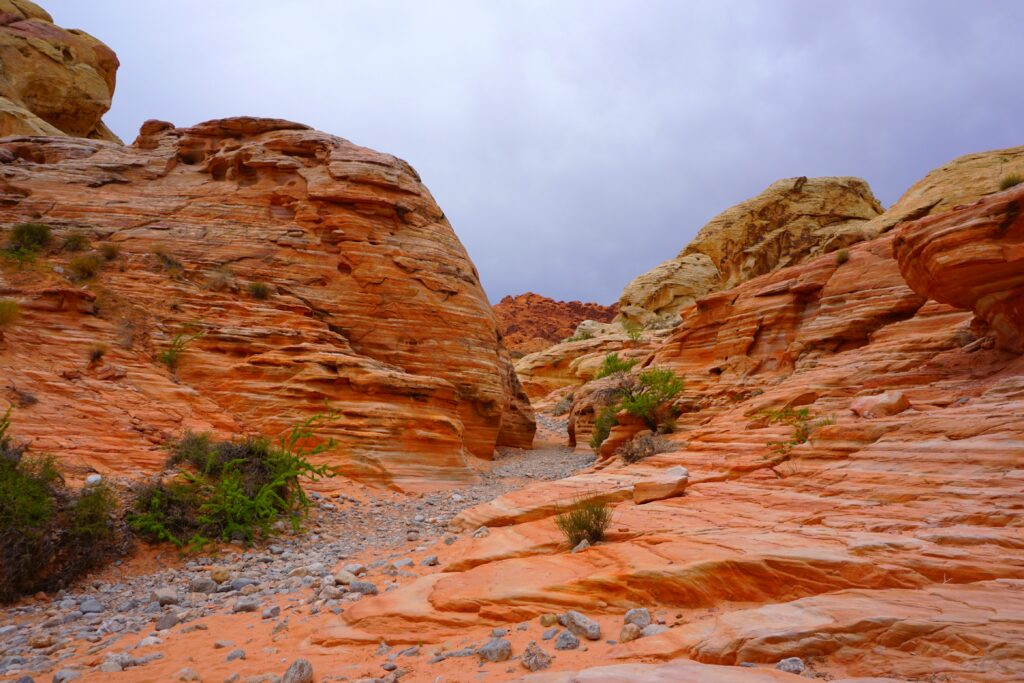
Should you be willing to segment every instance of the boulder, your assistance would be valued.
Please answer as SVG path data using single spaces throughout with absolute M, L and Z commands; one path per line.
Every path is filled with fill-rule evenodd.
M 637 481 L 633 487 L 633 502 L 638 505 L 645 503 L 683 495 L 687 487 L 689 476 L 688 470 L 681 466 L 677 465 L 667 468 L 662 472 L 648 479 Z
M 910 403 L 902 391 L 894 390 L 872 395 L 855 398 L 850 405 L 850 410 L 859 417 L 868 418 L 891 416 L 902 412 L 910 407 Z

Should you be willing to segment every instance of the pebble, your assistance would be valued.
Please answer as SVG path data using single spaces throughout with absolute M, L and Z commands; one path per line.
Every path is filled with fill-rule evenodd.
M 552 627 L 545 630 L 542 635 L 542 640 L 549 640 L 557 635 L 560 629 L 556 627 Z
M 660 624 L 650 624 L 642 629 L 642 637 L 649 637 L 663 633 L 669 630 L 668 627 Z
M 202 680 L 200 675 L 195 669 L 189 668 L 183 668 L 174 674 L 176 680 L 186 682 L 201 682 Z
M 310 662 L 304 659 L 298 659 L 291 664 L 282 677 L 281 683 L 312 683 L 314 674 L 313 668 Z
M 213 579 L 206 577 L 200 577 L 193 579 L 190 583 L 190 589 L 192 592 L 208 594 L 216 592 L 217 588 L 217 584 Z
M 264 608 L 261 615 L 263 619 L 272 619 L 277 618 L 280 614 L 281 610 L 279 606 L 275 605 L 270 607 Z
M 161 631 L 171 629 L 181 621 L 176 614 L 165 614 L 156 620 L 154 627 L 156 631 Z
M 580 646 L 580 642 L 577 636 L 570 631 L 562 631 L 558 636 L 555 645 L 555 650 L 572 650 L 576 649 Z
M 582 539 L 570 552 L 574 554 L 591 547 L 590 542 L 586 539 Z
M 248 612 L 255 612 L 260 608 L 261 602 L 258 598 L 249 596 L 238 598 L 235 602 L 232 611 L 233 613 Z
M 229 662 L 236 660 L 246 660 L 246 653 L 244 649 L 237 648 L 231 651 L 227 656 L 226 661 Z
M 484 538 L 490 535 L 489 529 L 485 526 L 480 526 L 477 530 L 473 532 L 472 536 L 477 539 Z
M 155 602 L 162 606 L 179 604 L 180 600 L 176 591 L 172 588 L 158 588 L 151 593 L 150 600 L 151 602 Z
M 224 649 L 232 647 L 236 644 L 232 641 L 226 640 L 219 640 L 215 641 L 213 645 L 214 649 Z
M 98 474 L 91 474 L 86 477 L 85 484 L 86 487 L 91 487 L 99 485 L 102 481 L 102 476 Z
M 571 610 L 558 617 L 559 623 L 566 628 L 575 633 L 583 636 L 590 640 L 599 640 L 601 636 L 601 629 L 598 623 L 575 610 Z
M 343 570 L 357 576 L 367 571 L 365 566 L 361 564 L 355 563 L 350 564 L 346 564 Z
M 634 623 L 625 623 L 622 628 L 619 635 L 619 641 L 623 643 L 634 641 L 642 637 L 642 629 Z
M 509 641 L 503 638 L 496 637 L 478 649 L 477 653 L 480 657 L 482 661 L 499 662 L 508 660 L 511 655 L 511 645 Z
M 377 586 L 371 582 L 363 581 L 356 581 L 349 584 L 349 590 L 355 593 L 366 595 L 377 595 L 379 592 Z
M 438 557 L 434 554 L 423 559 L 421 563 L 422 566 L 437 566 L 439 563 Z
M 806 666 L 803 660 L 797 657 L 790 657 L 777 662 L 776 669 L 784 672 L 796 674 L 800 674 L 805 670 Z
M 72 669 L 61 669 L 55 673 L 52 679 L 53 683 L 67 683 L 81 678 L 81 673 Z
M 102 613 L 104 610 L 103 606 L 94 598 L 87 598 L 81 602 L 78 610 L 84 614 L 95 614 Z
M 559 620 L 557 615 L 552 613 L 545 613 L 540 616 L 539 620 L 542 626 L 548 627 L 557 624 Z
M 522 666 L 528 670 L 533 672 L 545 669 L 551 664 L 552 657 L 545 652 L 535 641 L 530 641 L 523 653 L 521 660 Z
M 641 629 L 651 624 L 653 621 L 649 611 L 645 608 L 629 609 L 624 616 L 624 623 L 629 624 L 634 624 Z

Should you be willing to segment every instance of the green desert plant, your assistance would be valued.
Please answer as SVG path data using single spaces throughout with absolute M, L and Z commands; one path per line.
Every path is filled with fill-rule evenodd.
M 599 369 L 595 375 L 594 379 L 601 379 L 617 373 L 627 372 L 635 366 L 638 360 L 633 359 L 621 359 L 616 351 L 605 356 L 605 357 Z
M 73 281 L 82 281 L 90 279 L 96 276 L 102 267 L 101 259 L 95 254 L 84 254 L 72 258 L 68 265 L 68 271 L 70 276 Z
M 651 431 L 657 431 L 661 426 L 669 424 L 675 416 L 673 408 L 669 404 L 684 390 L 685 382 L 669 369 L 649 369 L 639 374 L 637 382 L 624 387 L 620 408 L 633 415 L 641 418 Z
M 275 444 L 262 437 L 251 437 L 238 441 L 216 441 L 209 435 L 187 433 L 172 445 L 168 466 L 186 465 L 190 468 L 169 481 L 148 484 L 139 491 L 129 523 L 138 534 L 153 542 L 171 542 L 180 548 L 201 549 L 214 539 L 251 541 L 271 535 L 273 523 L 285 517 L 296 531 L 311 505 L 299 478 L 313 479 L 334 476 L 326 465 L 314 465 L 308 458 L 333 447 L 333 440 L 311 447 L 305 445 L 314 439 L 315 427 L 337 418 L 335 411 L 315 415 L 295 425 Z
M 999 187 L 1000 191 L 1005 190 L 1024 182 L 1024 177 L 1016 173 L 1012 173 L 1005 176 L 1000 180 Z
M 254 299 L 265 300 L 269 298 L 271 294 L 271 288 L 267 283 L 259 281 L 255 281 L 247 283 L 247 291 Z
M 192 334 L 179 333 L 175 336 L 168 347 L 157 355 L 157 360 L 166 366 L 172 373 L 176 373 L 179 366 L 181 356 L 190 343 L 205 336 L 205 331 Z
M 642 338 L 643 327 L 639 324 L 633 321 L 625 320 L 622 323 L 623 328 L 630 340 L 634 343 L 639 342 Z
M 71 252 L 77 252 L 85 250 L 89 247 L 89 241 L 87 237 L 80 233 L 70 233 L 65 239 L 62 246 L 63 250 Z
M 592 499 L 579 499 L 573 503 L 569 509 L 557 515 L 555 519 L 556 525 L 566 538 L 570 546 L 574 547 L 584 540 L 592 544 L 603 540 L 605 533 L 611 522 L 611 509 L 606 501 Z
M 46 246 L 50 243 L 52 236 L 50 227 L 44 223 L 31 222 L 18 224 L 12 227 L 10 238 L 10 250 L 15 251 L 20 251 L 34 252 Z
M 589 445 L 595 452 L 599 451 L 601 446 L 610 434 L 612 427 L 618 424 L 615 415 L 617 411 L 615 406 L 604 406 L 596 415 L 593 425 Z
M 563 342 L 564 343 L 593 339 L 594 335 L 588 331 L 584 330 L 578 332 L 572 336 L 564 339 Z
M 836 253 L 835 259 L 838 265 L 842 265 L 849 261 L 850 255 L 848 249 L 839 249 Z
M 820 418 L 813 415 L 808 407 L 796 409 L 788 406 L 778 410 L 766 410 L 761 413 L 766 419 L 769 424 L 784 424 L 789 425 L 794 429 L 791 437 L 784 441 L 773 441 L 768 443 L 769 448 L 778 455 L 783 456 L 788 455 L 793 447 L 807 442 L 812 434 L 819 428 L 834 423 L 833 418 Z
M 100 246 L 100 252 L 105 260 L 112 261 L 116 259 L 120 254 L 120 246 L 113 243 L 106 243 Z

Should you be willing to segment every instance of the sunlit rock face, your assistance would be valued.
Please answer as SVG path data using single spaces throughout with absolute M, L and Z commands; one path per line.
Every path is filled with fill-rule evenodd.
M 325 434 L 338 442 L 327 459 L 352 476 L 403 486 L 426 486 L 469 478 L 468 459 L 490 457 L 496 445 L 529 446 L 534 430 L 532 410 L 516 379 L 473 264 L 416 172 L 405 162 L 293 122 L 237 117 L 180 129 L 159 121 L 146 122 L 133 146 L 73 138 L 8 138 L 0 140 L 0 221 L 7 225 L 33 220 L 52 226 L 58 243 L 74 232 L 86 236 L 94 249 L 109 245 L 120 250 L 92 280 L 72 282 L 69 251 L 43 254 L 31 268 L 4 267 L 0 281 L 4 296 L 19 300 L 26 315 L 7 335 L 0 357 L 5 374 L 40 400 L 16 414 L 17 433 L 75 462 L 101 470 L 152 471 L 163 456 L 157 446 L 183 427 L 274 433 L 330 404 L 343 415 Z M 180 335 L 198 335 L 183 353 L 176 377 L 154 359 Z M 101 345 L 108 350 L 99 366 L 87 362 L 91 347 Z
M 100 41 L 80 30 L 67 30 L 55 25 L 47 12 L 29 0 L 0 0 L 0 135 L 62 135 L 120 141 L 102 122 L 101 117 L 110 109 L 119 62 L 114 52 Z

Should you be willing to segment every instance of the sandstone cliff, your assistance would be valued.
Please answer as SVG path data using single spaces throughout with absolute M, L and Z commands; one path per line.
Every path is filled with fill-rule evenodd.
M 676 257 L 639 276 L 626 286 L 620 298 L 620 309 L 625 318 L 643 324 L 675 317 L 678 312 L 709 292 L 730 288 L 754 277 L 797 263 L 810 256 L 837 249 L 865 238 L 865 223 L 882 213 L 882 209 L 865 181 L 855 178 L 802 178 L 778 180 L 757 196 L 728 209 L 712 219 Z
M 547 297 L 528 292 L 514 297 L 506 296 L 493 308 L 506 348 L 515 355 L 540 351 L 573 335 L 578 324 L 585 320 L 594 320 L 600 322 L 610 322 L 617 314 L 617 305 L 605 306 L 594 303 L 556 301 Z
M 13 135 L 71 136 L 120 141 L 102 122 L 101 117 L 110 109 L 119 62 L 113 51 L 96 39 L 80 30 L 67 30 L 55 25 L 47 12 L 29 0 L 0 0 L 0 136 Z
M 328 460 L 352 476 L 405 486 L 427 486 L 469 478 L 472 457 L 489 458 L 496 445 L 530 446 L 534 427 L 531 408 L 516 379 L 473 264 L 416 172 L 404 161 L 286 121 L 237 117 L 178 129 L 167 123 L 147 122 L 132 147 L 84 139 L 11 137 L 0 140 L 0 221 L 8 225 L 31 220 L 51 225 L 59 242 L 76 233 L 111 256 L 93 279 L 75 278 L 72 251 L 45 252 L 27 267 L 7 259 L 0 274 L 0 296 L 19 301 L 24 314 L 0 346 L 0 370 L 12 400 L 25 393 L 38 401 L 17 411 L 18 432 L 39 450 L 59 453 L 76 470 L 139 474 L 154 471 L 163 457 L 159 445 L 184 428 L 274 433 L 330 403 L 344 414 L 330 434 L 339 442 Z M 160 352 L 195 336 L 182 355 L 177 377 L 155 361 Z M 90 362 L 91 349 L 107 349 L 100 362 Z
M 820 678 L 926 680 L 937 673 L 956 681 L 1009 681 L 1024 677 L 1024 654 L 1018 617 L 1024 607 L 1024 557 L 1019 531 L 1024 522 L 1020 477 L 1024 438 L 1024 357 L 1004 341 L 1020 335 L 1020 219 L 1015 208 L 1024 191 L 1012 190 L 850 247 L 847 262 L 826 254 L 702 298 L 683 313 L 680 325 L 649 355 L 647 366 L 670 368 L 688 382 L 669 450 L 629 466 L 612 457 L 569 479 L 540 483 L 463 512 L 452 525 L 466 531 L 486 525 L 491 533 L 461 540 L 447 552 L 446 570 L 347 609 L 338 627 L 314 640 L 328 646 L 406 638 L 441 640 L 474 626 L 509 626 L 552 610 L 581 609 L 615 632 L 626 609 L 645 606 L 664 618 L 667 631 L 627 643 L 591 644 L 590 663 L 633 662 L 579 674 L 579 680 L 801 680 L 791 675 L 736 666 L 746 661 L 769 667 L 785 657 L 802 657 Z M 613 504 L 613 525 L 604 543 L 570 554 L 553 516 L 579 498 L 602 499 Z M 813 422 L 810 438 L 782 449 L 795 426 L 770 422 L 762 411 L 805 408 Z M 676 465 L 688 469 L 688 487 L 651 502 L 636 504 L 635 490 L 663 480 Z M 577 680 L 568 674 L 550 674 L 523 680 Z M 613 437 L 640 428 L 627 423 L 613 430 Z M 711 670 L 679 659 L 734 667 Z

